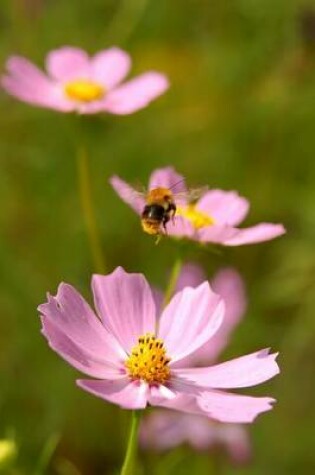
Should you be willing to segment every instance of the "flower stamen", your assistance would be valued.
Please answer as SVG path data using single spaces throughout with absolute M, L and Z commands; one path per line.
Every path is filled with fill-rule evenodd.
M 102 99 L 106 92 L 104 86 L 89 80 L 76 80 L 66 84 L 64 87 L 64 90 L 66 94 L 70 99 L 83 102 L 90 102 L 96 100 Z
M 138 338 L 138 344 L 132 348 L 131 354 L 125 364 L 125 365 L 128 370 L 129 376 L 133 379 L 140 379 L 150 383 L 164 383 L 170 378 L 170 369 L 168 365 L 171 360 L 167 355 L 163 340 L 156 338 L 152 333 L 147 333 Z
M 209 215 L 203 212 L 198 210 L 195 205 L 190 204 L 186 206 L 177 206 L 176 214 L 185 218 L 190 221 L 194 228 L 198 229 L 215 224 L 214 219 Z

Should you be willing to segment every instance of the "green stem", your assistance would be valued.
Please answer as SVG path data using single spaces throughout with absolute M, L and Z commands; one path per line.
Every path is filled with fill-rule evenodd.
M 138 442 L 138 431 L 140 422 L 141 412 L 139 411 L 133 411 L 132 416 L 129 437 L 126 454 L 120 475 L 136 475 L 136 458 Z
M 34 472 L 34 475 L 44 475 L 51 460 L 60 439 L 60 435 L 58 434 L 52 434 L 44 445 L 43 449 L 42 450 L 38 461 L 37 466 Z
M 175 289 L 178 279 L 182 266 L 182 259 L 178 257 L 175 261 L 172 268 L 170 277 L 168 285 L 165 293 L 163 305 L 164 307 L 168 304 L 172 297 L 174 293 Z
M 90 174 L 88 164 L 88 158 L 86 150 L 83 146 L 78 149 L 77 158 L 78 180 L 82 212 L 83 212 L 86 229 L 88 236 L 90 247 L 92 257 L 95 271 L 99 273 L 105 273 L 106 268 L 103 255 L 100 236 L 95 213 L 93 205 Z

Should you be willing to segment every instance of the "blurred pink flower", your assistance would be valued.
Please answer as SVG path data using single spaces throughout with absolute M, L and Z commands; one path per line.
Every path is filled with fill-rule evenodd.
M 224 299 L 225 311 L 223 322 L 219 329 L 213 337 L 195 352 L 187 357 L 183 362 L 188 365 L 208 365 L 217 361 L 220 354 L 227 346 L 232 333 L 243 317 L 245 313 L 247 304 L 246 294 L 243 281 L 239 273 L 234 268 L 223 268 L 218 271 L 210 281 L 210 285 L 213 291 Z M 195 288 L 208 279 L 201 266 L 193 263 L 188 263 L 183 266 L 176 285 L 176 292 L 180 291 L 189 286 Z
M 186 238 L 205 243 L 215 243 L 227 246 L 236 246 L 270 240 L 285 233 L 285 229 L 282 224 L 261 223 L 251 227 L 241 229 L 237 227 L 244 219 L 249 209 L 249 202 L 234 191 L 213 190 L 205 191 L 196 203 L 191 203 L 185 196 L 186 189 L 183 177 L 176 172 L 172 166 L 154 170 L 150 177 L 148 191 L 158 187 L 171 188 L 174 194 L 177 209 L 175 218 L 167 223 L 167 234 L 177 238 Z M 145 205 L 145 196 L 142 196 L 128 184 L 117 176 L 111 176 L 110 183 L 119 196 L 141 216 Z M 175 198 L 178 192 L 178 199 Z
M 205 451 L 218 447 L 224 447 L 232 461 L 237 464 L 245 463 L 249 461 L 251 456 L 251 451 L 248 431 L 243 426 L 236 424 L 225 424 L 212 421 L 202 416 L 187 414 L 181 414 L 175 411 L 171 411 L 160 409 L 151 413 L 142 420 L 140 430 L 140 444 L 145 449 L 151 449 L 159 451 L 169 450 L 185 443 L 189 444 L 194 449 L 200 451 Z
M 18 56 L 11 56 L 6 63 L 7 72 L 1 79 L 2 87 L 10 94 L 25 102 L 38 106 L 54 109 L 63 112 L 71 112 L 75 111 L 81 114 L 92 114 L 100 112 L 107 112 L 121 115 L 130 114 L 145 107 L 153 100 L 165 92 L 169 85 L 166 76 L 154 71 L 147 72 L 123 84 L 120 84 L 129 71 L 131 64 L 130 56 L 124 51 L 116 47 L 110 48 L 99 52 L 90 58 L 83 49 L 67 46 L 49 52 L 46 58 L 46 65 L 47 75 L 40 70 L 25 58 Z
M 212 292 L 207 281 L 195 288 L 186 288 L 176 294 L 157 320 L 155 302 L 149 285 L 142 274 L 128 274 L 121 268 L 117 268 L 113 273 L 105 276 L 94 275 L 92 281 L 95 305 L 99 319 L 88 304 L 72 286 L 62 283 L 55 297 L 48 295 L 48 301 L 38 307 L 42 317 L 42 331 L 50 346 L 71 365 L 94 379 L 78 380 L 78 385 L 90 393 L 127 409 L 144 409 L 147 404 L 175 409 L 189 413 L 204 415 L 213 419 L 226 422 L 252 422 L 258 414 L 270 410 L 274 399 L 267 397 L 252 397 L 221 391 L 225 389 L 249 387 L 262 383 L 280 372 L 275 359 L 277 355 L 263 350 L 215 366 L 202 368 L 182 367 L 179 362 L 206 343 L 218 330 L 223 320 L 224 304 L 221 297 Z
M 197 450 L 206 450 L 220 444 L 225 447 L 232 460 L 237 463 L 247 462 L 250 457 L 250 440 L 246 429 L 241 425 L 217 423 L 196 415 L 184 414 L 161 409 L 145 417 L 141 423 L 140 439 L 142 447 L 158 450 L 167 450 L 183 443 L 187 443 Z M 222 324 L 214 336 L 204 345 L 191 355 L 187 356 L 181 363 L 187 366 L 215 363 L 220 353 L 226 346 L 231 334 L 235 327 L 242 319 L 246 309 L 246 299 L 244 285 L 240 275 L 233 268 L 227 268 L 219 271 L 212 280 L 211 285 L 215 292 L 223 298 L 225 305 L 225 315 Z M 176 288 L 177 292 L 188 286 L 195 288 L 205 280 L 206 276 L 201 267 L 195 264 L 191 263 L 184 265 L 178 279 Z

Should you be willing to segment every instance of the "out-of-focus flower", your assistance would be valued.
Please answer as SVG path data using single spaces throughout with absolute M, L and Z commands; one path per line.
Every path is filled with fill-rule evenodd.
M 179 238 L 186 238 L 205 243 L 214 243 L 229 246 L 236 246 L 270 240 L 285 233 L 285 229 L 282 224 L 261 223 L 251 227 L 241 229 L 237 227 L 244 219 L 249 209 L 249 202 L 234 191 L 213 190 L 205 191 L 197 202 L 191 203 L 185 196 L 186 189 L 183 177 L 176 172 L 172 166 L 153 171 L 150 177 L 148 188 L 150 190 L 160 187 L 170 189 L 174 192 L 174 197 L 177 208 L 175 217 L 167 223 L 167 235 Z M 136 192 L 131 186 L 117 176 L 113 176 L 110 180 L 111 185 L 123 201 L 130 205 L 141 216 L 146 202 L 145 197 Z M 178 192 L 178 201 L 175 197 Z
M 2 470 L 8 467 L 13 461 L 16 457 L 17 453 L 17 446 L 15 441 L 11 439 L 3 439 L 1 440 L 0 441 L 0 470 Z
M 203 346 L 219 330 L 224 314 L 224 304 L 222 298 L 213 292 L 207 281 L 195 288 L 187 287 L 175 295 L 157 320 L 155 302 L 149 285 L 142 274 L 128 274 L 121 268 L 117 268 L 113 273 L 105 276 L 93 275 L 92 283 L 95 304 L 99 318 L 75 289 L 68 284 L 61 284 L 55 297 L 48 295 L 48 302 L 39 306 L 42 319 L 43 333 L 52 348 L 74 367 L 95 379 L 77 381 L 80 387 L 93 394 L 127 409 L 144 409 L 147 404 L 175 409 L 189 413 L 204 415 L 213 419 L 226 422 L 252 422 L 258 414 L 271 409 L 274 400 L 268 397 L 253 397 L 224 392 L 225 389 L 249 387 L 259 384 L 278 374 L 279 368 L 275 361 L 276 355 L 263 350 L 214 366 L 198 368 L 182 367 L 180 362 Z
M 247 303 L 246 295 L 243 281 L 239 273 L 234 268 L 223 268 L 216 273 L 211 280 L 210 285 L 214 292 L 224 299 L 225 309 L 224 319 L 219 329 L 213 337 L 193 354 L 187 357 L 185 364 L 204 365 L 212 364 L 217 361 L 220 354 L 227 346 L 232 333 L 243 317 L 246 309 Z M 189 263 L 184 265 L 179 276 L 176 287 L 177 292 L 187 287 L 196 287 L 208 279 L 200 266 L 193 263 Z
M 194 449 L 200 451 L 204 451 L 218 447 L 224 447 L 232 461 L 237 464 L 245 463 L 249 461 L 251 454 L 249 435 L 246 429 L 242 426 L 238 424 L 227 424 L 211 421 L 207 418 L 196 415 L 186 414 L 181 414 L 177 412 L 159 409 L 150 414 L 142 420 L 140 430 L 140 444 L 145 449 L 152 449 L 158 451 L 169 450 L 185 443 L 189 444 Z
M 183 443 L 187 443 L 197 450 L 206 450 L 218 445 L 224 446 L 232 460 L 237 463 L 247 462 L 250 457 L 250 442 L 247 430 L 241 425 L 218 423 L 192 414 L 182 414 L 161 409 L 149 414 L 141 423 L 140 439 L 142 447 L 157 450 L 167 450 Z M 222 350 L 226 347 L 231 333 L 243 317 L 246 307 L 246 299 L 244 285 L 240 275 L 233 268 L 227 268 L 219 271 L 211 281 L 211 286 L 225 301 L 225 315 L 222 324 L 212 339 L 191 355 L 187 356 L 183 363 L 188 366 L 214 363 L 218 358 Z M 183 266 L 177 282 L 176 291 L 179 291 L 188 286 L 195 288 L 207 277 L 200 266 L 190 263 Z
M 11 56 L 6 63 L 7 72 L 1 79 L 2 87 L 10 94 L 25 102 L 38 106 L 54 109 L 63 112 L 71 112 L 75 111 L 81 114 L 91 114 L 101 112 L 123 115 L 132 113 L 147 106 L 150 102 L 165 92 L 168 87 L 168 81 L 165 75 L 154 71 L 147 72 L 121 85 L 121 83 L 128 73 L 131 65 L 130 55 L 116 46 L 99 52 L 90 58 L 83 49 L 67 46 L 58 49 L 51 51 L 46 58 L 47 75 L 25 58 L 18 56 Z

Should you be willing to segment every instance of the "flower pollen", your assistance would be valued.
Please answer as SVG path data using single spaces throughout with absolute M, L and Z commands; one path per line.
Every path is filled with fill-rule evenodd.
M 164 383 L 170 378 L 170 369 L 168 365 L 170 358 L 166 356 L 166 352 L 163 341 L 164 340 L 156 338 L 152 333 L 146 333 L 146 334 L 138 338 L 138 344 L 132 348 L 131 354 L 125 364 L 126 368 L 128 369 L 129 375 L 132 379 L 140 379 L 149 383 Z
M 178 206 L 177 209 L 176 214 L 185 218 L 191 222 L 195 229 L 199 229 L 208 226 L 213 225 L 215 222 L 213 218 L 207 214 L 198 210 L 195 205 L 189 205 L 187 206 Z
M 89 102 L 101 99 L 106 93 L 105 87 L 101 85 L 92 81 L 86 80 L 76 80 L 66 84 L 64 88 L 66 95 L 71 99 L 77 101 L 85 102 Z

